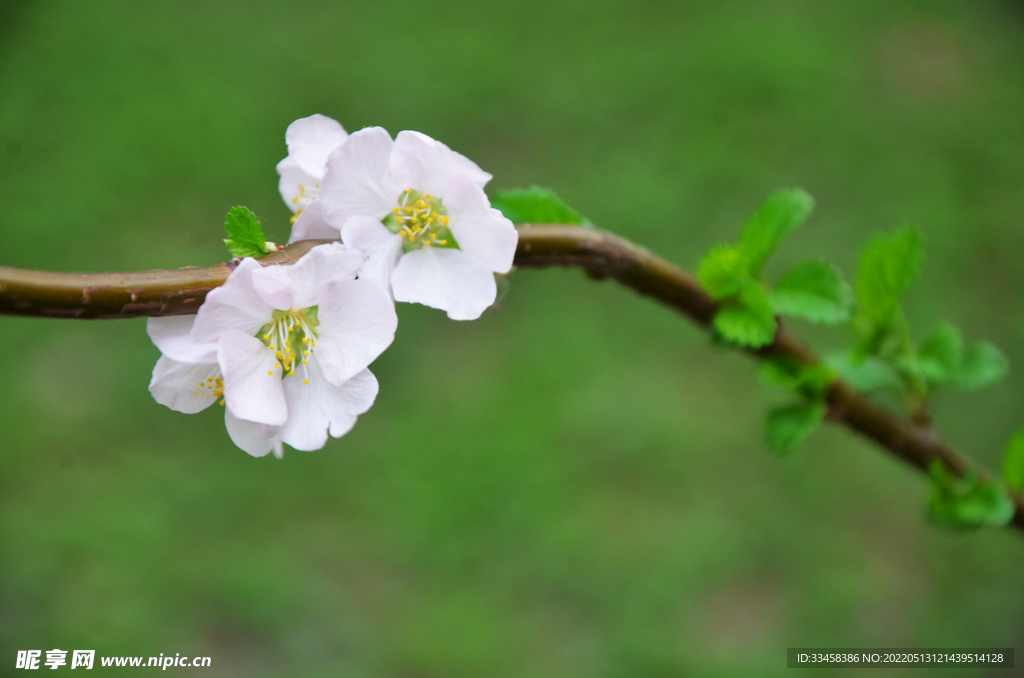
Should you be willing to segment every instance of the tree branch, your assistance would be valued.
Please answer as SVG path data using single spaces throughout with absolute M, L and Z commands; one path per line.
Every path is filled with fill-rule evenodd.
M 235 266 L 235 261 L 213 266 L 125 273 L 64 274 L 0 267 L 0 313 L 33 316 L 73 318 L 120 318 L 190 314 L 196 312 L 210 290 L 222 284 Z M 611 278 L 682 313 L 702 327 L 708 328 L 718 307 L 692 274 L 613 234 L 596 229 L 571 226 L 521 225 L 515 262 L 518 267 L 566 266 L 583 268 L 595 279 Z M 924 472 L 936 458 L 954 474 L 962 477 L 972 466 L 931 428 L 902 419 L 875 404 L 840 379 L 831 383 L 825 395 L 830 421 L 840 422 Z M 748 352 L 759 359 L 785 355 L 810 366 L 819 360 L 805 344 L 780 326 L 771 346 Z M 259 260 L 264 265 L 293 263 L 321 241 L 301 241 Z M 1024 501 L 1019 495 L 1012 495 L 1017 508 L 1011 525 L 1024 531 Z

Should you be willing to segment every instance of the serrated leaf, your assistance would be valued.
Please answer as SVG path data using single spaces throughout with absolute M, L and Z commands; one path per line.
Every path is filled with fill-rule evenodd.
M 954 477 L 939 460 L 934 460 L 928 470 L 931 480 L 928 503 L 928 516 L 936 524 L 947 527 L 966 529 L 987 526 L 1003 526 L 1011 520 L 1015 512 L 1015 505 L 1004 489 L 997 482 L 980 480 L 976 475 L 970 473 L 961 478 Z
M 497 192 L 491 200 L 492 207 L 501 211 L 503 215 L 514 223 L 542 223 L 588 225 L 588 221 L 563 201 L 551 190 L 534 186 L 528 189 L 513 189 Z
M 1015 435 L 1010 441 L 1007 446 L 1004 455 L 1004 479 L 1008 487 L 1016 491 L 1020 491 L 1024 490 L 1024 429 Z
M 717 245 L 710 250 L 697 266 L 697 277 L 702 285 L 714 299 L 719 300 L 734 295 L 738 292 L 742 282 L 747 278 L 746 269 L 746 262 L 742 253 L 736 247 L 729 245 Z
M 767 439 L 771 448 L 777 452 L 783 453 L 792 450 L 818 427 L 823 419 L 826 412 L 826 405 L 821 402 L 808 402 L 794 404 L 772 410 L 768 415 L 767 424 Z
M 1009 370 L 1009 363 L 1002 351 L 989 342 L 978 342 L 967 349 L 956 373 L 951 380 L 957 387 L 971 391 L 983 389 L 999 382 L 1005 377 Z
M 230 209 L 225 222 L 225 229 L 229 236 L 224 242 L 232 256 L 239 257 L 261 257 L 270 252 L 266 244 L 266 240 L 261 226 L 255 215 L 247 208 L 243 206 L 237 206 Z
M 746 257 L 749 273 L 755 277 L 759 275 L 764 263 L 790 233 L 805 222 L 812 211 L 814 204 L 813 198 L 802 189 L 785 189 L 772 194 L 753 212 L 744 224 L 738 245 Z
M 923 342 L 918 351 L 918 366 L 922 374 L 932 383 L 937 384 L 946 382 L 956 374 L 962 362 L 964 353 L 964 345 L 961 333 L 955 326 L 947 324 L 939 327 Z
M 769 344 L 773 341 L 777 326 L 770 299 L 767 292 L 758 284 L 751 281 L 741 287 L 735 300 L 719 310 L 714 317 L 713 325 L 717 333 L 731 343 L 752 348 L 758 348 Z
M 898 391 L 902 391 L 902 382 L 899 376 L 887 363 L 880 359 L 872 356 L 865 357 L 861 360 L 856 360 L 847 353 L 829 355 L 825 361 L 838 373 L 840 377 L 855 389 L 863 393 L 868 393 L 887 388 Z
M 786 273 L 778 283 L 772 293 L 772 301 L 777 313 L 818 323 L 833 324 L 848 322 L 853 301 L 852 289 L 837 268 L 825 260 L 816 259 L 799 264 Z
M 820 398 L 826 391 L 833 378 L 833 373 L 825 364 L 806 365 L 788 356 L 772 356 L 762 361 L 758 367 L 758 377 L 764 383 L 802 394 L 810 398 Z
M 878 236 L 867 243 L 860 257 L 854 289 L 859 311 L 876 326 L 886 326 L 892 323 L 899 309 L 900 297 L 919 272 L 923 249 L 923 238 L 916 227 L 904 227 L 886 235 Z

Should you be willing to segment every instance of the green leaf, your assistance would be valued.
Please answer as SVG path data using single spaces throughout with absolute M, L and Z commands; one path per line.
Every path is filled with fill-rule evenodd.
M 697 277 L 702 285 L 714 299 L 719 300 L 735 295 L 746 278 L 746 262 L 741 251 L 736 247 L 729 245 L 719 245 L 712 248 L 697 266 Z
M 825 365 L 806 365 L 788 356 L 773 356 L 762 361 L 758 367 L 758 376 L 762 382 L 771 385 L 802 394 L 811 399 L 822 398 L 833 378 L 833 372 Z
M 903 385 L 899 375 L 884 361 L 876 357 L 870 356 L 860 360 L 856 360 L 847 353 L 829 355 L 825 360 L 839 375 L 846 382 L 855 389 L 863 393 L 868 393 L 888 388 L 898 391 L 902 391 Z
M 777 326 L 770 298 L 765 290 L 758 284 L 752 281 L 740 287 L 737 299 L 720 309 L 714 318 L 713 325 L 718 334 L 731 343 L 753 348 L 758 348 L 769 344 L 773 341 Z
M 957 387 L 971 391 L 983 389 L 999 382 L 1006 376 L 1009 370 L 1009 363 L 1003 353 L 993 344 L 986 342 L 978 342 L 967 349 L 959 368 L 953 376 L 952 381 Z
M 918 366 L 922 374 L 932 383 L 943 383 L 952 378 L 957 372 L 963 359 L 964 351 L 964 344 L 960 331 L 954 326 L 947 324 L 939 327 L 923 342 L 918 351 Z
M 816 323 L 835 324 L 848 322 L 853 301 L 852 290 L 840 271 L 830 263 L 824 260 L 810 260 L 794 267 L 781 278 L 771 295 L 776 313 L 804 319 Z
M 792 450 L 818 427 L 823 419 L 826 411 L 826 405 L 821 402 L 809 402 L 790 405 L 772 410 L 768 415 L 767 424 L 767 439 L 770 446 L 773 450 L 782 453 Z
M 814 202 L 810 195 L 799 189 L 785 189 L 772 194 L 752 213 L 743 226 L 739 242 L 739 246 L 746 257 L 750 274 L 756 278 L 759 274 L 765 262 L 787 236 L 807 219 L 813 209 Z
M 261 257 L 270 252 L 266 244 L 266 240 L 260 223 L 254 214 L 247 208 L 243 206 L 232 207 L 226 217 L 225 229 L 229 236 L 224 242 L 232 256 L 239 257 Z
M 491 200 L 492 207 L 501 211 L 503 215 L 514 223 L 539 223 L 589 225 L 589 222 L 573 209 L 567 205 L 551 190 L 535 186 L 528 189 L 514 189 L 497 192 Z
M 919 272 L 923 249 L 923 240 L 919 230 L 914 227 L 904 227 L 889 234 L 876 237 L 867 243 L 861 255 L 854 287 L 859 310 L 873 325 L 885 327 L 893 322 L 899 309 L 900 297 Z
M 1024 430 L 1021 430 L 1011 439 L 1006 448 L 1004 456 L 1004 478 L 1007 486 L 1014 490 L 1019 491 L 1024 490 Z
M 928 504 L 928 516 L 935 523 L 946 527 L 961 528 L 975 528 L 985 526 L 1003 526 L 1011 520 L 1015 512 L 1015 505 L 1004 489 L 997 482 L 980 480 L 976 475 L 969 473 L 962 478 L 954 477 L 940 461 L 934 459 L 929 469 L 931 480 Z

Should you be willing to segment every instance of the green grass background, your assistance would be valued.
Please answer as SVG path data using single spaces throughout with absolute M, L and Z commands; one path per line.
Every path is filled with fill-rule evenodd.
M 748 359 L 710 346 L 707 336 L 659 305 L 570 269 L 514 273 L 503 311 L 463 324 L 427 308 L 401 305 L 397 341 L 372 367 L 382 386 L 377 403 L 350 434 L 315 453 L 254 460 L 230 445 L 218 408 L 190 417 L 158 406 L 145 389 L 157 355 L 140 320 L 88 322 L 0 317 L 0 674 L 12 673 L 17 649 L 96 649 L 100 655 L 208 654 L 210 676 L 566 677 L 783 676 L 786 646 L 1024 647 L 1024 543 L 1006 530 L 951 535 L 923 523 L 923 477 L 843 430 L 824 428 L 787 459 L 772 456 L 763 441 L 763 413 L 787 397 L 758 384 Z M 495 175 L 493 186 L 549 185 L 590 219 L 691 269 L 709 246 L 734 236 L 745 214 L 773 189 L 798 184 L 817 197 L 818 210 L 768 267 L 773 276 L 807 255 L 827 255 L 849 273 L 865 238 L 905 222 L 919 223 L 928 240 L 926 266 L 906 302 L 915 337 L 947 319 L 1002 346 L 1014 366 L 1024 367 L 1024 5 L 1006 1 L 563 2 L 129 2 L 0 2 L 0 264 L 64 271 L 159 268 L 220 262 L 223 214 L 238 203 L 257 211 L 274 241 L 286 239 L 289 213 L 275 190 L 287 123 L 317 111 L 335 117 L 351 131 L 370 125 L 424 131 L 471 157 Z M 1023 423 L 1024 369 L 981 395 L 941 393 L 933 405 L 940 430 L 978 461 L 995 468 L 1005 439 Z M 845 333 L 797 326 L 822 352 L 845 344 Z

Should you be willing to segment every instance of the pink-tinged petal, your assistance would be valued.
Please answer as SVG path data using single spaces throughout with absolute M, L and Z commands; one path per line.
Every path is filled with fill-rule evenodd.
M 330 154 L 320 191 L 323 215 L 328 224 L 339 228 L 352 216 L 363 215 L 381 219 L 387 215 L 396 204 L 400 190 L 391 175 L 390 160 L 393 142 L 390 136 L 383 128 L 373 127 L 361 130 L 351 135 L 345 143 Z
M 358 418 L 356 415 L 342 415 L 332 420 L 329 430 L 331 437 L 340 438 L 349 432 L 354 426 Z
M 391 296 L 391 276 L 402 254 L 402 240 L 401 236 L 388 230 L 380 221 L 369 217 L 355 216 L 346 221 L 341 232 L 344 243 L 363 252 L 368 255 L 368 259 L 359 272 L 359 278 L 371 280 L 375 282 Z
M 401 188 L 412 188 L 422 193 L 428 193 L 438 196 L 443 196 L 451 177 L 457 174 L 463 174 L 481 188 L 493 177 L 463 155 L 451 150 L 448 146 L 421 133 L 413 131 L 401 131 L 396 138 L 392 155 L 391 166 L 392 173 Z
M 190 337 L 193 342 L 199 344 L 216 342 L 224 332 L 230 329 L 237 329 L 248 335 L 255 335 L 262 326 L 270 322 L 273 308 L 258 295 L 253 287 L 252 280 L 252 273 L 262 267 L 252 258 L 244 258 L 223 285 L 209 292 L 198 312 Z
M 220 367 L 216 364 L 193 364 L 178 362 L 163 355 L 158 361 L 153 371 L 149 389 L 156 402 L 178 412 L 189 414 L 197 413 L 217 401 L 218 397 L 212 393 L 216 387 L 214 380 L 220 376 Z
M 196 319 L 196 315 L 183 315 L 178 316 L 151 317 L 147 321 L 147 333 L 153 342 L 160 350 L 163 355 L 178 362 L 207 364 L 216 363 L 216 343 L 197 344 L 189 337 Z
M 377 284 L 369 280 L 361 279 L 349 282 L 340 282 L 333 285 L 326 291 L 319 306 L 316 345 L 312 350 L 328 382 L 338 385 L 353 377 L 368 366 L 392 343 L 397 325 L 397 316 L 391 299 Z
M 279 175 L 279 191 L 285 203 L 294 214 L 303 205 L 301 199 L 305 192 L 316 186 L 322 179 L 318 176 L 313 176 L 302 170 L 292 157 L 288 157 L 278 163 L 276 168 Z
M 321 203 L 318 198 L 312 202 L 299 214 L 294 223 L 288 242 L 289 244 L 300 240 L 321 239 L 339 239 L 339 229 L 330 226 L 323 220 Z
M 229 436 L 235 445 L 252 456 L 257 457 L 263 457 L 273 450 L 275 458 L 283 458 L 283 447 L 280 439 L 277 435 L 277 427 L 267 425 L 239 419 L 233 415 L 229 409 L 225 411 L 225 425 Z
M 449 226 L 461 250 L 469 254 L 489 268 L 493 272 L 506 273 L 511 269 L 518 240 L 518 233 L 511 221 L 491 206 L 487 197 L 481 188 L 464 175 L 455 175 L 449 183 L 443 201 L 450 218 Z
M 284 424 L 287 418 L 288 412 L 281 380 L 282 369 L 277 362 L 274 352 L 257 339 L 237 330 L 227 330 L 218 342 L 218 358 L 223 374 L 225 403 L 236 418 L 277 426 Z
M 268 266 L 253 272 L 252 283 L 258 294 L 269 304 L 280 310 L 297 310 L 317 305 L 325 289 L 335 281 L 354 280 L 357 272 L 366 260 L 366 254 L 339 243 L 331 243 L 314 247 L 294 264 Z
M 447 311 L 449 318 L 457 320 L 471 320 L 477 318 L 494 303 L 496 295 L 496 284 L 492 272 L 485 266 L 470 255 L 460 250 L 447 248 L 424 247 L 403 255 L 392 277 L 392 286 L 396 301 L 418 303 Z
M 296 120 L 289 125 L 285 136 L 290 158 L 305 172 L 319 179 L 322 175 L 329 153 L 346 141 L 348 134 L 338 122 L 326 116 L 315 114 L 314 115 Z
M 326 380 L 313 356 L 304 376 L 285 377 L 284 386 L 289 408 L 289 419 L 281 429 L 279 434 L 283 441 L 298 450 L 311 451 L 324 447 L 329 430 L 334 437 L 339 437 L 353 427 L 357 415 L 366 411 L 372 405 L 378 390 L 377 381 L 368 370 L 364 370 L 340 386 L 334 386 Z

